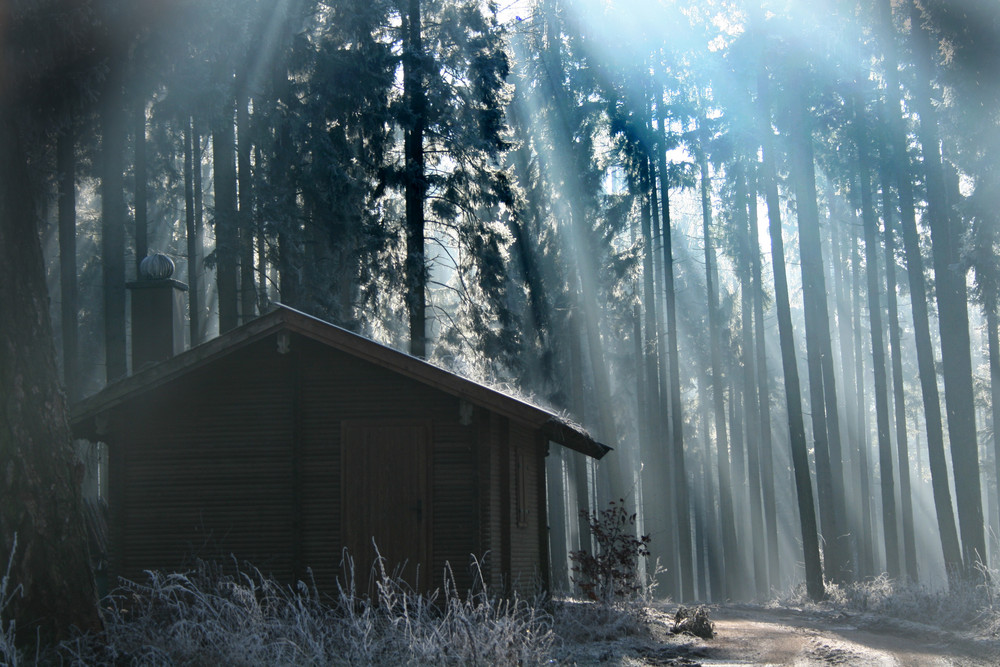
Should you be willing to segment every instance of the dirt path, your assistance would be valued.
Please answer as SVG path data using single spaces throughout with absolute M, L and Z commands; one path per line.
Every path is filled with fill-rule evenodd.
M 710 640 L 689 639 L 674 659 L 663 653 L 646 664 L 759 665 L 857 665 L 923 667 L 956 666 L 980 667 L 1000 665 L 1000 642 L 982 640 L 920 624 L 878 618 L 872 615 L 730 605 L 711 608 L 710 615 L 715 625 L 716 637 Z M 664 634 L 664 641 L 672 641 Z

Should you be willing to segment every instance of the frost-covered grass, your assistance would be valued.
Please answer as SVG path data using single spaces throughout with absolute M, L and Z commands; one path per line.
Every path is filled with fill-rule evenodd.
M 15 620 L 9 617 L 8 609 L 13 598 L 20 593 L 20 587 L 13 584 L 11 577 L 11 570 L 17 547 L 17 535 L 15 532 L 11 550 L 5 571 L 0 583 L 0 665 L 7 665 L 15 667 L 21 663 L 21 655 L 14 643 L 14 636 L 16 627 Z
M 955 579 L 948 590 L 933 590 L 921 585 L 889 578 L 886 574 L 864 581 L 845 585 L 826 583 L 828 599 L 824 604 L 847 611 L 869 614 L 936 626 L 944 629 L 967 631 L 991 637 L 1000 636 L 1000 571 L 980 567 L 978 577 Z M 808 604 L 804 588 L 778 603 L 799 605 Z
M 166 665 L 170 664 L 285 665 L 491 665 L 538 664 L 547 661 L 554 638 L 550 616 L 522 600 L 491 597 L 482 586 L 478 592 L 460 596 L 449 572 L 444 589 L 429 595 L 419 595 L 382 569 L 377 574 L 377 593 L 373 599 L 356 594 L 349 566 L 348 583 L 334 599 L 324 599 L 314 587 L 301 583 L 295 589 L 280 585 L 255 570 L 244 568 L 230 575 L 204 565 L 192 572 L 167 574 L 150 572 L 146 583 L 125 582 L 108 600 L 105 634 L 80 638 L 62 645 L 61 654 L 68 664 L 117 664 Z

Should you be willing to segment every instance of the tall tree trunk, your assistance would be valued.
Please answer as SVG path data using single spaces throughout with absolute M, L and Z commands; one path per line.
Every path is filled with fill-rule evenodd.
M 613 446 L 618 446 L 618 430 L 615 422 L 609 369 L 606 363 L 601 337 L 603 313 L 594 261 L 597 255 L 593 237 L 593 229 L 585 199 L 587 190 L 582 173 L 565 179 L 570 201 L 561 212 L 568 220 L 566 228 L 566 248 L 572 274 L 569 281 L 579 286 L 574 298 L 573 309 L 582 316 L 582 327 L 593 376 L 595 398 L 600 437 Z M 569 111 L 572 107 L 561 77 L 564 70 L 558 51 L 542 55 L 544 73 L 540 84 L 547 93 L 553 96 L 556 131 L 561 140 L 561 145 L 568 147 L 566 158 L 572 164 L 585 165 L 591 156 L 582 154 L 582 149 L 573 139 L 575 130 L 570 122 Z M 598 506 L 623 496 L 631 481 L 626 481 L 621 466 L 621 454 L 616 452 L 602 461 L 599 474 L 604 481 L 595 493 L 594 505 Z M 551 30 L 551 22 L 546 19 L 543 23 L 543 31 Z
M 841 525 L 843 513 L 832 464 L 834 456 L 839 461 L 839 444 L 831 441 L 828 420 L 828 388 L 824 356 L 831 352 L 824 269 L 820 244 L 819 221 L 811 131 L 806 120 L 805 83 L 800 70 L 793 79 L 792 87 L 799 91 L 798 98 L 790 102 L 790 133 L 792 173 L 798 223 L 811 413 L 821 525 L 826 544 L 826 573 L 840 582 L 851 578 L 847 545 Z M 830 415 L 830 424 L 836 416 Z
M 195 189 L 195 169 L 201 169 L 200 150 L 197 151 L 198 160 L 195 164 L 195 141 L 200 149 L 200 138 L 194 136 L 193 120 L 186 116 L 184 132 L 184 154 L 185 211 L 186 248 L 187 252 L 187 276 L 188 284 L 190 336 L 191 346 L 195 346 L 201 342 L 200 332 L 201 310 L 201 296 L 199 275 L 200 271 L 200 244 L 198 218 L 196 214 Z
M 138 101 L 134 113 L 134 173 L 135 221 L 136 269 L 148 253 L 147 192 L 146 106 L 144 101 Z
M 30 164 L 19 130 L 24 119 L 7 68 L 0 68 L 0 88 L 6 92 L 0 103 L 0 285 L 0 415 L 0 458 L 5 472 L 0 477 L 0 553 L 5 560 L 12 553 L 11 585 L 20 587 L 23 595 L 12 595 L 6 612 L 17 621 L 18 644 L 33 647 L 39 637 L 45 646 L 58 639 L 69 638 L 74 628 L 96 632 L 101 628 L 95 584 L 90 567 L 80 488 L 66 413 L 65 396 L 60 390 L 46 284 Z M 5 26 L 0 26 L 0 44 L 4 44 Z
M 538 199 L 531 191 L 529 154 L 526 146 L 520 146 L 512 152 L 518 183 L 527 194 L 525 201 L 526 210 L 519 215 L 506 216 L 507 224 L 513 238 L 512 251 L 522 274 L 528 297 L 528 322 L 533 335 L 530 339 L 533 344 L 527 347 L 540 350 L 540 363 L 537 368 L 527 370 L 538 375 L 536 379 L 547 391 L 551 389 L 556 376 L 553 361 L 555 353 L 550 340 L 550 308 L 531 242 L 532 237 L 526 228 L 529 220 L 536 224 L 542 217 Z M 510 110 L 514 127 L 523 129 L 525 125 L 522 110 L 515 103 Z
M 882 315 L 880 300 L 881 291 L 878 267 L 878 231 L 871 186 L 871 174 L 869 144 L 860 116 L 864 112 L 859 100 L 855 100 L 856 143 L 858 150 L 858 176 L 864 234 L 868 304 L 872 350 L 875 402 L 884 541 L 886 557 L 886 571 L 891 578 L 896 579 L 900 576 L 899 545 L 895 499 L 895 489 L 889 419 L 889 413 Z
M 572 206 L 571 225 L 573 256 L 572 260 L 577 270 L 580 288 L 579 307 L 583 315 L 584 333 L 592 369 L 601 435 L 614 446 L 619 447 L 618 432 L 614 417 L 610 375 L 601 338 L 601 320 L 597 286 L 593 272 L 587 268 L 587 258 L 596 257 L 584 208 L 577 201 Z M 603 462 L 601 471 L 607 481 L 606 488 L 597 493 L 597 503 L 602 505 L 624 494 L 630 483 L 626 481 L 620 452 L 616 452 Z
M 270 302 L 268 288 L 268 262 L 267 241 L 265 233 L 263 205 L 259 193 L 255 191 L 253 225 L 255 230 L 257 249 L 257 309 L 259 313 L 267 313 Z M 259 144 L 254 146 L 255 160 L 255 165 L 262 165 L 262 152 Z
M 858 436 L 857 466 L 856 473 L 859 485 L 861 529 L 861 561 L 858 573 L 863 577 L 870 577 L 882 572 L 877 565 L 874 531 L 874 511 L 872 507 L 871 474 L 868 417 L 868 404 L 866 399 L 865 360 L 863 345 L 861 314 L 860 254 L 858 250 L 858 239 L 856 233 L 856 214 L 852 203 L 851 218 L 848 237 L 849 252 L 845 252 L 845 261 L 849 264 L 851 275 L 851 283 L 849 290 L 852 307 L 855 385 L 858 398 L 858 410 L 855 416 Z
M 998 335 L 997 297 L 995 289 L 989 291 L 984 307 L 986 318 L 988 349 L 988 360 L 990 372 L 991 402 L 991 418 L 993 437 L 993 451 L 995 470 L 995 481 L 996 485 L 995 494 L 996 501 L 1000 506 L 1000 433 L 1000 375 L 1000 341 Z M 993 528 L 1000 536 L 1000 523 Z
M 766 539 L 762 501 L 762 481 L 760 460 L 761 440 L 761 431 L 759 410 L 760 404 L 756 379 L 756 363 L 753 330 L 753 288 L 752 284 L 753 270 L 739 270 L 741 305 L 741 341 L 740 358 L 743 368 L 743 392 L 746 420 L 747 463 L 750 519 L 750 540 L 752 544 L 752 554 L 755 598 L 762 601 L 768 597 L 768 577 Z M 747 179 L 742 161 L 737 161 L 735 168 L 738 235 L 737 241 L 741 254 L 752 268 L 753 263 L 750 236 L 757 233 L 751 225 L 748 209 L 756 206 L 756 199 L 748 196 Z
M 913 517 L 908 438 L 905 404 L 901 347 L 901 335 L 896 294 L 896 270 L 895 241 L 893 227 L 893 211 L 890 182 L 890 165 L 887 158 L 880 161 L 880 179 L 882 187 L 882 202 L 884 226 L 884 252 L 886 268 L 886 286 L 889 340 L 890 344 L 897 453 L 900 485 L 900 508 L 902 517 L 904 565 L 908 579 L 914 583 L 919 581 Z
M 932 489 L 945 566 L 950 573 L 963 567 L 951 497 L 943 439 L 943 423 L 930 335 L 923 261 L 916 222 L 911 169 L 901 111 L 902 104 L 894 38 L 890 0 L 880 0 L 880 11 L 885 43 L 887 106 L 895 180 L 900 200 L 900 217 L 911 301 L 915 340 L 927 435 L 928 462 L 931 472 Z
M 855 374 L 855 357 L 853 345 L 852 310 L 846 293 L 848 249 L 841 253 L 841 237 L 844 226 L 841 222 L 839 199 L 831 189 L 829 193 L 831 226 L 830 234 L 831 264 L 837 313 L 838 346 L 840 351 L 841 380 L 845 405 L 847 432 L 847 446 L 844 451 L 851 452 L 850 456 L 845 456 L 845 464 L 850 472 L 845 478 L 845 498 L 855 498 L 845 518 L 845 527 L 851 531 L 857 561 L 856 570 L 860 578 L 868 575 L 865 558 L 866 548 L 862 531 L 861 502 L 859 498 L 860 478 L 858 474 L 859 463 L 860 435 L 857 428 L 857 416 L 861 408 Z
M 687 490 L 687 473 L 684 457 L 684 416 L 681 404 L 679 357 L 677 346 L 677 296 L 674 289 L 674 261 L 670 219 L 670 174 L 667 168 L 667 150 L 666 113 L 660 109 L 664 95 L 660 95 L 657 108 L 660 118 L 659 148 L 657 155 L 660 178 L 660 206 L 661 210 L 660 233 L 663 270 L 661 274 L 664 296 L 664 318 L 667 324 L 667 341 L 660 359 L 666 359 L 668 391 L 661 392 L 664 414 L 669 418 L 666 467 L 671 471 L 667 475 L 669 490 L 669 507 L 674 526 L 673 541 L 676 553 L 673 595 L 683 601 L 694 599 L 694 566 L 691 553 L 691 508 Z
M 127 373 L 126 328 L 125 245 L 125 223 L 126 211 L 123 190 L 124 185 L 123 166 L 126 131 L 120 73 L 114 68 L 105 84 L 101 114 L 102 146 L 101 152 L 102 262 L 104 305 L 104 326 L 106 358 L 106 378 L 109 383 L 124 377 Z
M 58 216 L 59 238 L 62 346 L 63 352 L 63 374 L 67 398 L 70 404 L 79 398 L 78 309 L 78 294 L 76 248 L 76 163 L 74 133 L 68 129 L 60 133 L 57 139 Z
M 244 82 L 238 94 L 236 112 L 237 126 L 238 212 L 240 294 L 240 322 L 245 323 L 253 319 L 257 295 L 254 277 L 254 239 L 252 177 L 250 161 L 251 145 L 248 99 Z
M 963 561 L 966 574 L 973 574 L 978 561 L 986 557 L 972 372 L 966 276 L 958 255 L 958 238 L 961 233 L 950 214 L 942 169 L 936 113 L 931 100 L 931 47 L 929 37 L 923 28 L 920 10 L 911 2 L 911 34 L 918 64 L 917 88 L 914 92 L 915 107 L 919 116 L 918 135 L 922 149 L 928 205 L 927 214 L 931 235 L 932 256 L 939 316 L 947 421 L 952 457 Z
M 715 252 L 711 232 L 711 206 L 708 181 L 709 177 L 706 152 L 707 130 L 702 122 L 698 152 L 704 247 L 708 312 L 716 452 L 719 481 L 720 516 L 724 557 L 725 578 L 723 591 L 715 600 L 723 600 L 732 597 L 738 588 L 739 556 L 734 517 L 730 461 L 721 360 L 721 325 L 715 281 Z
M 669 363 L 670 411 L 670 456 L 669 465 L 673 473 L 670 479 L 673 490 L 673 506 L 676 523 L 676 542 L 678 553 L 678 574 L 680 578 L 678 591 L 681 602 L 694 599 L 694 575 L 692 557 L 690 506 L 688 495 L 684 445 L 683 420 L 680 385 L 677 316 L 672 245 L 669 188 L 669 179 L 666 169 L 662 169 L 660 187 L 663 222 L 662 246 L 664 270 L 663 277 L 666 300 L 667 336 Z
M 808 453 L 801 402 L 801 390 L 797 365 L 787 282 L 780 210 L 774 163 L 773 132 L 771 126 L 769 85 L 764 63 L 760 62 L 757 82 L 760 130 L 763 163 L 762 169 L 768 214 L 776 304 L 789 427 L 790 444 L 802 540 L 807 592 L 812 599 L 819 600 L 825 597 L 822 567 L 819 552 L 819 540 L 808 459 Z
M 216 262 L 219 308 L 219 332 L 224 333 L 238 326 L 238 304 L 237 267 L 239 246 L 237 220 L 237 190 L 235 156 L 235 139 L 231 108 L 228 104 L 218 127 L 212 132 L 214 173 L 216 244 Z
M 424 206 L 427 188 L 425 169 L 423 138 L 426 122 L 426 104 L 424 86 L 421 10 L 420 0 L 407 0 L 403 13 L 403 79 L 405 104 L 407 109 L 404 144 L 404 188 L 406 215 L 406 299 L 409 315 L 410 339 L 410 355 L 424 359 L 427 353 L 426 332 L 426 291 L 427 269 L 425 258 L 425 215 Z
M 197 243 L 196 281 L 188 289 L 193 289 L 197 286 L 199 304 L 197 338 L 198 343 L 205 339 L 207 325 L 206 286 L 203 280 L 204 268 L 204 249 L 205 245 L 204 234 L 205 229 L 204 220 L 203 155 L 202 133 L 197 117 L 192 117 L 193 157 L 194 210 L 195 214 L 194 226 Z
M 692 486 L 693 494 L 692 503 L 694 515 L 694 561 L 697 573 L 696 591 L 698 600 L 711 600 L 712 590 L 718 590 L 720 577 L 714 564 L 718 552 L 711 528 L 718 523 L 710 521 L 708 504 L 710 496 L 714 500 L 714 488 L 710 472 L 710 463 L 707 459 L 707 447 L 699 445 L 699 439 L 693 435 L 689 435 L 689 443 L 696 445 L 692 454 Z M 698 414 L 700 425 L 696 432 L 708 433 L 708 417 L 701 396 L 705 390 L 705 382 L 702 374 L 698 376 Z
M 637 357 L 637 366 L 643 360 L 645 366 L 644 373 L 642 424 L 645 430 L 644 447 L 645 454 L 641 457 L 643 480 L 644 529 L 647 533 L 666 537 L 651 545 L 652 563 L 658 559 L 673 570 L 673 553 L 674 541 L 670 532 L 674 517 L 671 485 L 664 483 L 667 478 L 669 448 L 662 408 L 665 397 L 661 395 L 662 361 L 658 354 L 663 347 L 657 312 L 654 271 L 656 243 L 660 227 L 653 161 L 644 154 L 640 156 L 642 192 L 646 194 L 641 217 L 641 230 L 643 237 L 643 304 L 645 335 L 641 357 Z M 672 572 L 665 572 L 661 577 L 665 590 L 671 588 Z M 643 146 L 644 153 L 649 147 Z
M 590 512 L 599 510 L 590 495 L 590 474 L 587 457 L 576 454 L 573 458 L 573 475 L 576 493 L 579 544 L 578 548 L 593 553 L 594 546 L 589 521 Z M 567 320 L 568 357 L 570 373 L 570 407 L 573 413 L 581 418 L 585 415 L 583 373 L 584 364 L 580 328 L 576 315 L 571 315 Z
M 711 381 L 706 370 L 702 370 L 698 375 L 698 400 L 700 424 L 700 446 L 701 482 L 696 491 L 695 505 L 701 507 L 701 520 L 702 542 L 705 546 L 704 558 L 708 576 L 707 581 L 710 592 L 708 599 L 715 602 L 724 601 L 726 597 L 725 571 L 727 565 L 725 561 L 720 515 L 716 509 L 716 500 L 720 498 L 712 470 L 712 452 L 711 423 L 712 401 L 709 395 L 711 390 Z
M 296 227 L 301 215 L 297 201 L 298 183 L 292 169 L 291 160 L 297 149 L 293 141 L 290 118 L 297 105 L 297 99 L 293 92 L 291 76 L 283 64 L 275 70 L 275 87 L 279 107 L 291 110 L 287 113 L 278 113 L 277 126 L 274 131 L 274 145 L 268 163 L 270 167 L 270 177 L 275 190 L 275 197 L 270 203 L 272 220 L 281 221 L 277 226 L 277 247 L 278 289 L 280 303 L 300 308 L 303 295 L 302 283 L 300 275 L 303 259 Z
M 756 368 L 756 382 L 758 394 L 760 437 L 759 446 L 760 471 L 763 500 L 763 511 L 766 518 L 766 538 L 768 561 L 768 573 L 769 591 L 780 584 L 780 550 L 778 540 L 776 496 L 774 482 L 774 470 L 770 405 L 770 382 L 768 371 L 764 322 L 764 288 L 762 276 L 762 262 L 758 234 L 757 189 L 757 168 L 750 171 L 753 180 L 749 184 L 750 199 L 748 208 L 749 228 L 749 247 L 751 270 Z

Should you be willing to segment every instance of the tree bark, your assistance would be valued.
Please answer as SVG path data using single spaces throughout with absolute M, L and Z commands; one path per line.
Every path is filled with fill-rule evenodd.
M 664 331 L 659 340 L 661 417 L 660 424 L 665 435 L 666 451 L 663 460 L 667 471 L 663 478 L 668 485 L 665 493 L 666 511 L 670 518 L 667 530 L 668 542 L 667 575 L 671 585 L 666 592 L 678 598 L 682 594 L 683 580 L 688 581 L 690 596 L 683 599 L 694 599 L 694 576 L 692 558 L 690 511 L 686 488 L 686 474 L 683 447 L 682 411 L 680 400 L 674 401 L 679 392 L 679 370 L 677 376 L 677 386 L 673 385 L 674 371 L 678 364 L 676 319 L 670 216 L 670 178 L 667 163 L 667 113 L 664 102 L 665 89 L 658 96 L 656 107 L 658 118 L 658 142 L 657 159 L 659 191 L 658 232 L 660 243 L 660 278 L 664 295 Z M 678 464 L 682 469 L 679 484 L 674 469 Z
M 878 267 L 878 233 L 871 186 L 870 156 L 866 130 L 860 123 L 861 105 L 855 100 L 856 143 L 858 150 L 858 176 L 864 234 L 867 290 L 873 365 L 873 369 L 882 510 L 882 517 L 887 574 L 894 579 L 899 578 L 900 570 L 899 545 L 895 499 L 895 487 L 890 436 L 888 397 L 882 315 L 880 300 L 881 291 Z
M 223 116 L 212 133 L 214 173 L 216 242 L 216 263 L 219 311 L 219 332 L 224 333 L 238 326 L 238 300 L 237 271 L 239 244 L 237 221 L 237 190 L 235 156 L 235 139 L 231 105 L 226 105 Z
M 697 388 L 700 425 L 699 457 L 700 461 L 701 483 L 696 487 L 694 504 L 700 508 L 700 527 L 704 552 L 700 557 L 704 559 L 704 566 L 707 570 L 706 584 L 709 591 L 707 599 L 716 602 L 724 601 L 726 597 L 725 571 L 726 567 L 722 534 L 720 513 L 716 511 L 716 500 L 720 498 L 713 472 L 712 458 L 711 425 L 712 400 L 709 395 L 711 390 L 711 381 L 704 365 L 698 375 L 698 384 Z M 718 471 L 717 461 L 714 470 Z
M 101 185 L 102 229 L 102 263 L 104 303 L 104 324 L 106 363 L 106 379 L 110 383 L 127 375 L 126 330 L 125 243 L 125 213 L 123 165 L 126 129 L 123 109 L 124 103 L 119 74 L 114 66 L 105 85 L 101 115 L 102 135 Z
M 998 334 L 997 298 L 995 290 L 990 292 L 988 300 L 984 305 L 986 316 L 988 351 L 988 360 L 990 372 L 991 400 L 991 420 L 993 431 L 993 450 L 996 486 L 995 495 L 998 505 L 1000 505 L 1000 436 L 997 431 L 1000 427 L 1000 342 Z M 1000 534 L 1000 523 L 993 528 Z
M 187 272 L 189 307 L 190 341 L 192 347 L 200 343 L 201 296 L 199 275 L 200 271 L 200 247 L 199 228 L 195 205 L 195 186 L 194 169 L 201 169 L 200 153 L 199 149 L 197 164 L 195 162 L 194 144 L 196 140 L 200 149 L 200 138 L 194 136 L 193 119 L 185 117 L 184 142 L 185 222 L 187 258 Z
M 861 279 L 859 243 L 856 233 L 856 212 L 852 207 L 848 238 L 849 251 L 845 251 L 845 272 L 849 265 L 851 282 L 848 291 L 851 298 L 853 332 L 855 385 L 858 398 L 858 410 L 855 416 L 858 445 L 856 473 L 859 485 L 861 530 L 861 562 L 859 566 L 859 576 L 864 577 L 876 576 L 881 570 L 877 563 L 873 504 L 871 468 L 868 419 L 868 405 L 866 397 L 865 362 L 861 317 Z
M 750 539 L 753 548 L 752 553 L 755 598 L 762 601 L 768 597 L 768 575 L 765 525 L 762 501 L 761 448 L 760 402 L 756 380 L 756 364 L 753 325 L 752 247 L 750 237 L 757 232 L 751 224 L 748 208 L 755 207 L 756 201 L 748 196 L 747 179 L 742 161 L 737 161 L 733 176 L 736 180 L 737 228 L 737 241 L 740 253 L 752 269 L 743 268 L 739 272 L 740 281 L 741 325 L 741 349 L 743 396 L 745 405 L 748 485 L 750 509 Z
M 74 133 L 68 129 L 59 134 L 57 141 L 57 164 L 59 239 L 62 344 L 63 356 L 63 375 L 67 398 L 71 403 L 79 398 L 78 317 L 78 293 L 76 247 L 76 166 Z
M 236 111 L 237 123 L 238 210 L 240 294 L 240 322 L 245 323 L 253 319 L 257 295 L 254 277 L 254 240 L 252 175 L 250 162 L 251 144 L 248 99 L 245 89 L 240 89 L 238 94 Z M 245 76 L 243 86 L 245 88 Z
M 721 360 L 721 325 L 719 321 L 718 300 L 715 284 L 715 253 L 711 230 L 711 206 L 708 181 L 709 176 L 706 151 L 707 130 L 702 122 L 699 134 L 698 158 L 700 171 L 700 189 L 702 208 L 702 227 L 703 231 L 710 346 L 716 453 L 719 482 L 720 517 L 723 543 L 725 580 L 722 594 L 716 600 L 728 599 L 734 595 L 739 585 L 739 557 L 734 516 L 730 459 Z
M 964 572 L 971 576 L 980 560 L 985 560 L 986 555 L 973 387 L 966 276 L 958 255 L 958 238 L 960 234 L 950 214 L 942 169 L 936 113 L 931 101 L 930 79 L 932 65 L 929 38 L 922 26 L 921 12 L 911 3 L 911 35 L 918 64 L 917 88 L 914 92 L 915 107 L 919 116 L 918 135 L 922 149 L 928 205 L 926 216 L 930 227 L 935 286 L 938 306 L 948 430 L 952 456 Z
M 673 490 L 673 507 L 677 533 L 676 542 L 678 553 L 678 574 L 680 578 L 678 592 L 681 601 L 694 600 L 694 568 L 692 558 L 691 525 L 684 446 L 683 409 L 681 402 L 676 297 L 673 262 L 669 190 L 669 176 L 664 168 L 661 172 L 660 190 L 662 203 L 663 231 L 662 237 L 663 271 L 667 325 L 667 346 L 669 359 L 670 415 L 670 451 L 669 464 L 673 473 L 670 479 Z
M 943 423 L 930 335 L 923 261 L 916 222 L 911 169 L 901 111 L 901 96 L 894 38 L 890 0 L 880 0 L 881 20 L 885 43 L 883 50 L 886 62 L 887 109 L 893 159 L 893 169 L 900 202 L 900 217 L 911 301 L 916 349 L 927 436 L 928 461 L 931 472 L 932 490 L 946 569 L 951 573 L 962 568 L 962 561 L 952 503 L 943 439 Z
M 812 138 L 806 119 L 805 80 L 799 70 L 792 81 L 792 88 L 799 91 L 796 99 L 790 101 L 790 137 L 793 181 L 799 232 L 799 239 L 811 415 L 821 527 L 826 544 L 826 574 L 840 582 L 851 579 L 850 561 L 842 527 L 842 485 L 839 494 L 832 459 L 839 458 L 839 444 L 830 439 L 831 425 L 837 415 L 827 415 L 830 402 L 833 378 L 826 372 L 824 355 L 831 355 L 826 286 L 821 250 Z
M 759 121 L 763 163 L 762 170 L 768 215 L 780 344 L 784 377 L 791 452 L 802 540 L 807 592 L 814 601 L 825 598 L 822 567 L 819 552 L 819 540 L 808 459 L 808 454 L 801 403 L 801 391 L 796 358 L 787 281 L 778 192 L 775 176 L 773 136 L 770 119 L 770 105 L 769 84 L 763 62 L 761 62 L 757 80 Z
M 424 359 L 427 353 L 426 322 L 426 294 L 427 268 L 425 258 L 425 214 L 424 207 L 427 189 L 423 144 L 426 121 L 426 103 L 424 85 L 421 10 L 420 0 L 407 0 L 405 8 L 401 9 L 403 16 L 403 74 L 404 96 L 407 113 L 404 142 L 404 185 L 406 232 L 406 301 L 409 313 L 410 343 L 410 355 Z
M 148 253 L 147 194 L 147 160 L 146 131 L 146 109 L 145 102 L 140 100 L 137 104 L 134 112 L 134 173 L 135 221 L 136 267 L 138 276 L 138 266 Z
M 749 171 L 752 176 L 748 190 L 750 194 L 748 211 L 749 225 L 749 241 L 753 303 L 754 334 L 760 434 L 759 454 L 764 517 L 766 517 L 766 536 L 768 563 L 768 591 L 773 590 L 780 583 L 780 551 L 778 542 L 776 497 L 774 483 L 773 445 L 770 406 L 770 383 L 767 360 L 763 302 L 764 298 L 761 251 L 758 237 L 757 184 L 757 169 Z
M 660 331 L 655 288 L 655 248 L 660 226 L 653 160 L 648 157 L 649 146 L 641 146 L 640 181 L 644 199 L 641 217 L 641 231 L 643 238 L 643 306 L 645 335 L 636 364 L 644 366 L 642 392 L 643 399 L 640 411 L 644 434 L 640 441 L 643 445 L 642 463 L 644 526 L 645 533 L 666 536 L 650 545 L 652 563 L 659 559 L 666 567 L 675 568 L 673 554 L 674 541 L 670 531 L 674 517 L 671 485 L 665 483 L 669 462 L 669 441 L 662 408 L 665 397 L 661 395 L 662 360 L 659 355 L 663 338 Z M 671 588 L 672 572 L 665 572 L 661 577 L 665 590 Z M 647 125 L 647 133 L 652 134 L 651 125 Z
M 914 583 L 920 581 L 916 554 L 910 473 L 909 450 L 901 349 L 901 335 L 896 294 L 896 272 L 895 241 L 893 227 L 893 210 L 890 184 L 890 164 L 886 158 L 880 161 L 880 179 L 882 186 L 882 198 L 884 229 L 884 252 L 886 268 L 886 286 L 889 340 L 890 344 L 897 453 L 900 487 L 900 509 L 902 516 L 904 566 L 907 578 Z
M 60 391 L 37 217 L 27 154 L 18 130 L 21 119 L 12 90 L 4 86 L 4 72 L 0 70 L 0 87 L 7 91 L 0 105 L 0 285 L 0 414 L 0 467 L 0 559 L 13 554 L 11 585 L 21 587 L 24 595 L 12 597 L 7 612 L 17 620 L 18 644 L 34 647 L 37 630 L 44 645 L 70 636 L 73 628 L 95 632 L 101 629 L 94 578 L 90 568 L 79 481 L 66 414 L 65 395 Z

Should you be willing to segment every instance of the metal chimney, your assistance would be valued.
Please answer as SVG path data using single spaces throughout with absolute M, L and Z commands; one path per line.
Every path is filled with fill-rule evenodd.
M 132 339 L 132 369 L 134 374 L 148 366 L 165 360 L 184 350 L 184 292 L 188 290 L 188 285 L 171 278 L 174 270 L 174 262 L 166 255 L 157 253 L 144 258 L 139 267 L 139 279 L 126 285 L 131 291 Z

